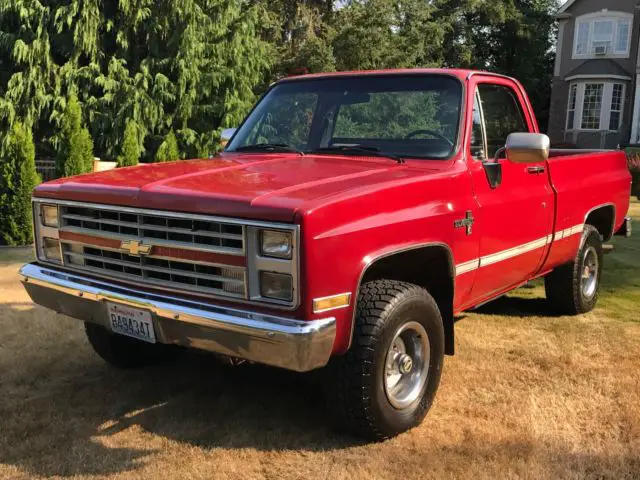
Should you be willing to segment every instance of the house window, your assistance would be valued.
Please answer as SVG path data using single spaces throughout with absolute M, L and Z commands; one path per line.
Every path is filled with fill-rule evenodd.
M 624 84 L 614 84 L 612 92 L 611 111 L 610 115 L 609 130 L 616 131 L 620 128 L 622 108 L 623 98 Z
M 575 112 L 577 99 L 577 94 L 578 84 L 572 84 L 570 88 L 568 109 L 567 112 L 567 130 L 572 130 L 574 127 Z
M 621 125 L 624 106 L 625 84 L 612 81 L 590 81 L 574 82 L 570 85 L 567 110 L 566 130 L 603 131 L 618 131 Z
M 582 114 L 581 129 L 586 130 L 600 130 L 600 122 L 604 84 L 600 83 L 590 83 L 584 85 L 584 98 Z
M 631 24 L 634 15 L 621 12 L 602 12 L 594 14 L 584 15 L 576 19 L 576 23 L 574 43 L 574 57 L 586 58 L 604 56 L 629 57 Z

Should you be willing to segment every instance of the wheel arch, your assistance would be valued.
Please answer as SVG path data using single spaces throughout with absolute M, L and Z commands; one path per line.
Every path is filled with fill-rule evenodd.
M 591 225 L 596 228 L 602 237 L 604 242 L 611 240 L 615 232 L 616 214 L 616 206 L 612 203 L 608 203 L 599 205 L 589 210 L 585 216 L 585 225 Z
M 366 282 L 381 279 L 397 280 L 415 284 L 427 289 L 436 302 L 441 313 L 445 335 L 445 354 L 454 355 L 454 326 L 453 303 L 455 291 L 455 265 L 452 250 L 445 242 L 429 242 L 429 243 L 397 248 L 390 251 L 386 251 L 369 257 L 360 274 L 355 290 L 357 296 L 361 286 Z M 358 305 L 354 304 L 349 341 L 351 345 Z M 420 268 L 428 265 L 432 268 Z

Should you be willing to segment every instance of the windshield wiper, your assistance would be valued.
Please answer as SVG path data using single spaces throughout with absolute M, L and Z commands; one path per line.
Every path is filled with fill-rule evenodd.
M 318 148 L 310 153 L 329 153 L 333 152 L 344 153 L 352 153 L 356 154 L 387 158 L 394 160 L 400 164 L 404 164 L 405 160 L 400 156 L 390 153 L 380 151 L 379 147 L 358 144 L 350 145 L 343 145 L 338 144 L 330 146 Z
M 300 155 L 304 155 L 304 152 L 301 151 L 290 145 L 282 143 L 260 143 L 258 144 L 254 144 L 237 147 L 232 151 L 239 152 L 259 151 L 276 152 L 289 152 L 296 153 Z

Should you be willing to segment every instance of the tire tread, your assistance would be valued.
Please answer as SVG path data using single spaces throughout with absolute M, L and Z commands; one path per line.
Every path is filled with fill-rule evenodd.
M 384 315 L 406 296 L 419 295 L 431 302 L 433 307 L 438 311 L 437 302 L 422 288 L 410 283 L 392 280 L 376 280 L 365 284 L 361 287 L 356 308 L 356 317 L 351 348 L 346 354 L 333 362 L 333 379 L 339 383 L 330 388 L 329 406 L 340 429 L 344 429 L 355 435 L 379 442 L 400 432 L 384 429 L 377 421 L 373 414 L 371 385 L 364 380 L 375 374 L 375 366 L 372 360 L 377 344 L 381 341 L 388 316 Z

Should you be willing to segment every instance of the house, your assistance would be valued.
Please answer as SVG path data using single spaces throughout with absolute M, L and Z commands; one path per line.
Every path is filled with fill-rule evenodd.
M 553 144 L 570 144 L 582 148 L 615 148 L 619 145 L 640 142 L 640 65 L 638 48 L 640 36 L 640 0 L 567 0 L 556 13 L 559 27 L 553 79 L 549 123 L 549 135 Z

